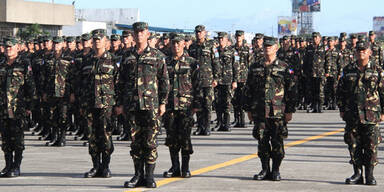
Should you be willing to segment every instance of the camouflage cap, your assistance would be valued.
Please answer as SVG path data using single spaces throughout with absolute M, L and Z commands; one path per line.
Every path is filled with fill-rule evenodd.
M 283 35 L 282 40 L 288 40 L 291 39 L 287 36 L 284 36 Z
M 366 40 L 364 39 L 366 38 L 365 35 L 358 35 L 358 41 Z
M 84 41 L 88 41 L 88 40 L 92 39 L 92 35 L 90 33 L 86 33 L 81 35 L 81 39 Z
M 345 32 L 341 32 L 339 37 L 346 37 L 347 35 L 347 33 Z
M 56 36 L 53 38 L 53 42 L 56 43 L 60 43 L 64 41 L 64 39 L 63 38 L 59 36 Z
M 186 40 L 184 41 L 189 41 L 193 39 L 192 36 L 187 34 L 187 36 L 186 34 L 184 39 Z
M 359 52 L 361 50 L 365 50 L 369 48 L 369 43 L 363 40 L 359 40 L 356 45 L 356 48 Z
M 373 31 L 369 31 L 369 36 L 375 35 L 375 32 Z
M 133 34 L 133 32 L 129 30 L 124 30 L 122 33 L 122 37 L 126 37 L 134 35 Z
M 236 36 L 240 36 L 244 35 L 244 31 L 242 30 L 236 30 L 235 34 Z
M 116 34 L 112 34 L 110 38 L 112 41 L 116 41 L 120 40 L 121 36 L 120 38 L 120 35 Z
M 339 40 L 341 42 L 345 42 L 346 41 L 346 37 L 340 37 Z
M 93 40 L 94 39 L 100 39 L 104 37 L 105 35 L 106 37 L 106 30 L 104 29 L 96 29 L 91 32 Z
M 136 32 L 138 31 L 142 31 L 146 29 L 148 29 L 148 24 L 145 22 L 136 22 L 131 26 L 133 26 L 133 30 Z
M 298 37 L 296 40 L 300 42 L 304 42 L 306 40 L 302 37 Z
M 3 45 L 7 47 L 11 47 L 17 44 L 18 44 L 18 40 L 16 38 L 12 37 L 7 37 L 3 39 Z
M 81 36 L 76 36 L 76 43 L 81 43 L 82 41 L 81 40 Z
M 73 42 L 77 39 L 76 38 L 72 36 L 69 36 L 65 38 L 65 41 L 68 42 Z
M 228 36 L 229 35 L 225 32 L 218 32 L 217 34 L 219 35 L 216 37 L 221 38 Z
M 27 42 L 25 43 L 34 43 L 34 38 L 33 37 L 29 37 L 28 38 L 27 37 L 25 41 Z
M 195 28 L 195 32 L 198 32 L 205 31 L 205 26 L 203 25 L 197 25 Z
M 264 35 L 260 33 L 256 33 L 255 35 L 255 39 L 263 39 L 264 37 Z
M 172 36 L 176 33 L 163 33 L 162 35 L 162 39 L 170 39 L 171 37 Z
M 156 38 L 156 33 L 152 32 L 151 32 L 149 37 L 148 40 L 150 40 Z
M 357 37 L 357 35 L 355 34 L 350 34 L 350 38 L 352 39 L 356 39 Z
M 290 38 L 292 40 L 296 40 L 297 38 L 297 36 L 295 35 L 291 35 Z
M 312 37 L 317 37 L 315 36 L 321 37 L 321 34 L 318 32 L 313 32 L 312 35 Z
M 323 36 L 322 39 L 322 41 L 327 41 L 328 37 L 327 36 Z
M 337 39 L 333 36 L 330 36 L 326 39 L 329 41 L 333 41 Z
M 53 39 L 53 37 L 49 35 L 47 35 L 43 37 L 43 41 L 52 41 Z
M 265 35 L 264 40 L 263 42 L 264 46 L 271 46 L 277 44 L 277 42 L 278 42 L 276 38 L 267 36 L 266 37 Z
M 176 34 L 172 37 L 171 41 L 173 42 L 177 42 L 184 41 L 185 36 L 183 35 L 185 34 Z

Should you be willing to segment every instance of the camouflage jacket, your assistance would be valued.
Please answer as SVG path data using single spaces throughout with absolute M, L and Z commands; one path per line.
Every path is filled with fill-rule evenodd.
M 384 111 L 384 73 L 383 69 L 372 61 L 370 61 L 366 67 L 365 71 L 360 71 L 356 63 L 348 65 L 343 69 L 343 74 L 339 82 L 337 92 L 337 99 L 340 112 L 344 112 L 344 121 L 350 121 L 356 119 L 360 119 L 360 123 L 365 124 L 377 124 L 380 120 L 380 116 Z
M 64 58 L 64 54 L 61 54 L 58 58 L 54 55 L 50 58 L 46 58 L 45 61 L 44 71 L 43 73 L 45 77 L 42 89 L 44 94 L 46 94 L 48 98 L 53 97 L 59 97 L 63 98 L 67 100 L 69 98 L 69 94 L 73 91 L 70 80 L 71 66 L 73 64 L 73 60 L 67 60 L 70 58 Z
M 45 51 L 41 50 L 37 52 L 36 51 L 31 61 L 32 68 L 33 74 L 33 78 L 35 82 L 36 88 L 36 92 L 37 96 L 41 97 L 43 92 L 44 76 L 44 56 L 44 52 Z
M 346 48 L 342 50 L 340 48 L 339 52 L 340 58 L 339 67 L 338 76 L 341 76 L 343 70 L 347 65 L 352 63 L 354 59 L 354 56 L 351 50 Z
M 159 50 L 166 56 L 171 56 L 172 54 L 171 48 L 169 47 L 163 47 L 163 48 Z
M 263 48 L 254 48 L 250 50 L 251 55 L 252 57 L 250 61 L 250 64 L 258 61 L 259 60 L 264 58 L 264 52 Z
M 80 102 L 83 108 L 106 108 L 114 106 L 116 102 L 115 85 L 117 81 L 118 75 L 118 69 L 116 63 L 113 59 L 112 55 L 107 51 L 100 57 L 98 57 L 94 54 L 90 55 L 86 60 L 83 60 L 83 64 L 81 70 L 81 88 L 83 89 L 80 96 Z
M 167 103 L 169 88 L 169 78 L 164 56 L 159 50 L 152 48 L 148 46 L 141 55 L 138 54 L 136 48 L 131 48 L 124 56 L 120 68 L 119 88 L 121 92 L 118 94 L 117 105 L 124 105 L 125 110 L 131 111 L 144 110 L 157 110 L 160 104 L 165 104 Z
M 221 85 L 231 85 L 233 81 L 234 82 L 238 82 L 239 78 L 238 74 L 239 72 L 239 66 L 240 58 L 238 52 L 234 49 L 230 47 L 226 47 L 224 48 L 218 48 L 219 56 L 219 60 L 218 71 L 219 73 L 218 78 L 219 76 L 218 84 Z
M 18 56 L 12 65 L 7 64 L 7 59 L 3 60 L 0 64 L 0 114 L 0 118 L 4 119 L 7 118 L 25 118 L 25 110 L 31 110 L 33 105 L 32 101 L 36 95 L 36 91 L 35 84 L 33 79 L 32 68 L 29 61 Z
M 294 74 L 288 67 L 287 63 L 278 59 L 277 59 L 271 64 L 265 67 L 265 58 L 258 61 L 260 62 L 253 63 L 250 67 L 244 93 L 245 110 L 252 113 L 254 117 L 258 118 L 257 120 L 263 121 L 266 118 L 283 118 L 285 113 L 291 113 L 295 112 L 296 96 L 296 90 Z
M 94 53 L 93 49 L 90 49 L 90 51 L 86 53 L 85 52 L 84 48 L 83 50 L 79 51 L 75 57 L 74 60 L 74 65 L 71 66 L 71 83 L 74 91 L 72 92 L 76 95 L 74 96 L 79 99 L 80 98 L 83 91 L 82 89 L 84 85 L 82 85 L 83 71 L 83 66 L 88 64 L 91 62 L 89 61 L 92 57 L 92 56 Z
M 376 63 L 381 66 L 383 65 L 383 52 L 380 44 L 376 41 L 372 43 L 370 43 L 370 47 L 372 51 L 371 59 L 372 57 Z
M 241 82 L 245 84 L 248 73 L 248 71 L 250 60 L 252 56 L 251 56 L 249 47 L 244 45 L 240 47 L 238 47 L 235 45 L 233 45 L 232 48 L 237 51 L 237 52 L 239 56 L 239 75 L 238 73 L 239 78 L 238 82 Z
M 301 67 L 299 59 L 299 53 L 295 48 L 291 47 L 287 48 L 289 49 L 285 49 L 282 47 L 278 49 L 277 56 L 278 57 L 280 61 L 281 60 L 285 62 L 289 65 L 289 68 L 293 70 L 295 73 L 295 75 L 300 75 Z
M 315 77 L 319 78 L 324 76 L 325 51 L 324 47 L 320 45 L 316 46 L 311 44 L 306 48 L 305 57 L 304 55 L 303 73 L 308 77 Z
M 203 83 L 203 87 L 211 87 L 212 81 L 214 80 L 218 81 L 218 77 L 219 73 L 218 68 L 218 61 L 219 55 L 218 50 L 214 47 L 213 43 L 206 40 L 203 44 L 193 43 L 190 47 L 188 52 L 190 56 L 194 58 L 198 61 L 200 69 L 201 77 L 201 79 Z
M 339 69 L 341 65 L 340 64 L 341 60 L 339 51 L 335 48 L 331 49 L 328 49 L 325 54 L 325 74 L 329 74 L 329 77 L 333 77 L 337 78 Z
M 200 78 L 200 74 L 199 67 L 196 60 L 184 53 L 184 54 L 179 60 L 175 60 L 172 56 L 167 58 L 166 60 L 169 77 L 170 89 L 168 97 L 167 110 L 191 110 L 191 108 L 201 108 L 202 92 L 201 90 L 202 82 Z

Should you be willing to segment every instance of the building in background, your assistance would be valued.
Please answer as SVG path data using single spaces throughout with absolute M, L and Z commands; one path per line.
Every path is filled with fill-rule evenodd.
M 52 35 L 62 35 L 62 27 L 65 25 L 75 25 L 75 13 L 73 5 L 67 5 L 50 3 L 38 2 L 33 2 L 21 0 L 0 0 L 0 37 L 11 35 L 16 35 L 19 30 L 36 23 L 40 24 L 42 30 L 51 34 Z

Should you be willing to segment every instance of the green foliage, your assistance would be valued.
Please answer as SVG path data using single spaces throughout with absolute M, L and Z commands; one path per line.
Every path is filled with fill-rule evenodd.
M 40 25 L 36 23 L 19 30 L 17 34 L 17 38 L 18 37 L 24 40 L 25 40 L 29 38 L 33 38 L 38 36 L 41 35 L 45 35 L 50 33 L 45 32 L 42 30 Z

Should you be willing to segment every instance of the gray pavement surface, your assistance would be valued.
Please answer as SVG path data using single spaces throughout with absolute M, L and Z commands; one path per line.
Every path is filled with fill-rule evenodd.
M 380 191 L 384 191 L 384 187 L 383 144 L 379 146 L 379 157 L 380 163 L 375 170 L 375 176 L 378 182 L 378 186 L 370 186 L 360 185 L 352 186 L 344 184 L 345 178 L 352 175 L 352 166 L 348 164 L 349 158 L 347 147 L 343 140 L 343 131 L 335 134 L 320 138 L 290 147 L 286 149 L 286 155 L 280 171 L 283 179 L 281 182 L 263 181 L 255 181 L 251 178 L 260 171 L 261 166 L 258 158 L 236 163 L 232 165 L 195 175 L 191 178 L 174 181 L 148 191 L 177 192 L 202 191 L 278 191 L 293 191 L 298 192 L 305 191 Z M 68 136 L 67 146 L 62 148 L 44 146 L 45 142 L 37 140 L 37 136 L 33 136 L 27 131 L 26 136 L 26 148 L 21 169 L 23 176 L 16 178 L 0 178 L 0 192 L 11 192 L 26 191 L 30 192 L 75 191 L 88 191 L 92 192 L 103 191 L 109 192 L 142 191 L 148 189 L 123 189 L 123 183 L 131 178 L 134 172 L 133 165 L 129 152 L 129 142 L 123 141 L 114 141 L 115 148 L 110 167 L 114 177 L 108 179 L 96 178 L 88 179 L 82 178 L 83 174 L 91 168 L 91 160 L 88 154 L 88 148 L 83 146 L 81 141 L 74 141 L 72 136 Z M 194 152 L 191 158 L 191 171 L 193 171 L 212 166 L 255 153 L 257 152 L 257 142 L 251 136 L 252 126 L 248 124 L 246 128 L 233 128 L 231 132 L 213 132 L 211 136 L 193 136 Z M 289 136 L 284 143 L 287 144 L 325 133 L 342 129 L 344 125 L 336 111 L 330 111 L 320 114 L 310 114 L 300 111 L 295 114 L 292 122 L 288 125 L 289 131 Z M 163 135 L 159 136 L 159 156 L 155 172 L 157 180 L 160 184 L 163 180 L 162 173 L 170 168 L 170 161 L 168 148 L 164 146 L 165 130 Z M 0 159 L 0 168 L 4 167 L 4 159 L 1 152 Z

